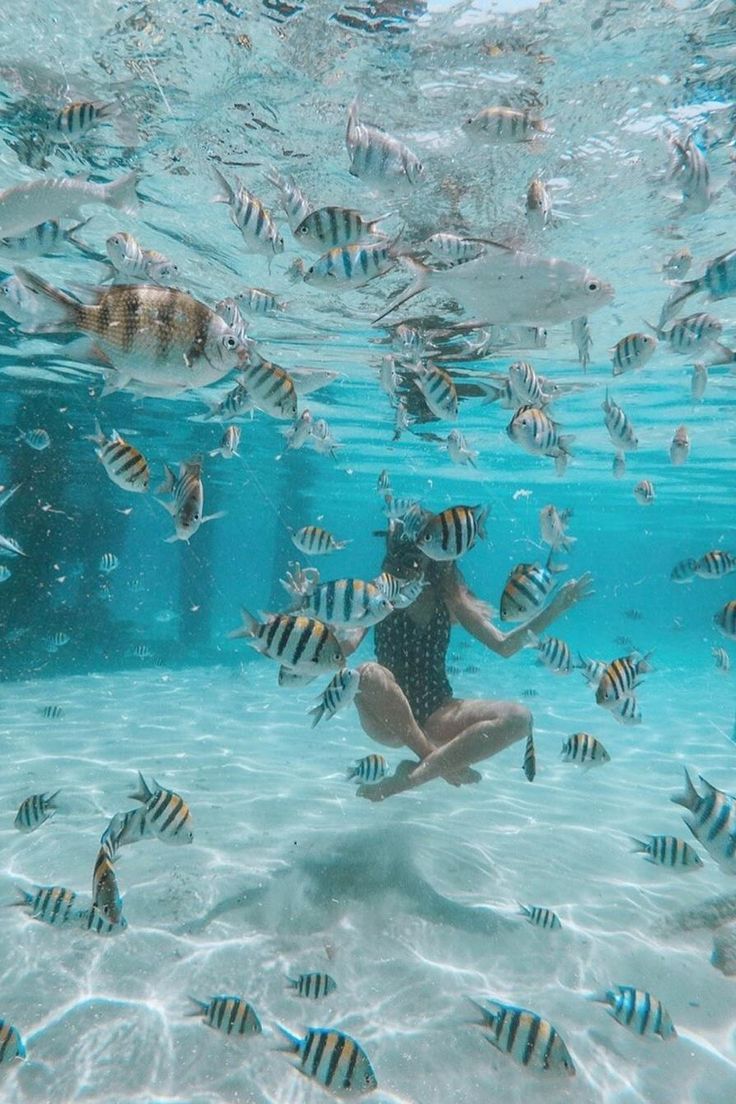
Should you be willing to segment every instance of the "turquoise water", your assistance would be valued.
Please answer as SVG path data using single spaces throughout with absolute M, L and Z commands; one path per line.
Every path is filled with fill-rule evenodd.
M 310 1026 L 344 1030 L 364 1047 L 379 1079 L 373 1100 L 420 1104 L 483 1099 L 620 1104 L 720 1104 L 736 1096 L 733 978 L 711 964 L 713 938 L 728 938 L 736 913 L 732 878 L 693 840 L 705 866 L 682 874 L 651 865 L 630 851 L 630 837 L 689 834 L 671 796 L 681 790 L 683 766 L 729 793 L 733 788 L 734 673 L 716 670 L 712 649 L 734 650 L 712 618 L 736 594 L 731 575 L 676 586 L 669 575 L 677 561 L 733 546 L 733 380 L 728 364 L 711 365 L 701 398 L 690 392 L 694 359 L 720 360 L 711 344 L 695 356 L 675 353 L 664 339 L 644 367 L 613 378 L 610 348 L 657 318 L 671 290 L 660 268 L 678 248 L 692 250 L 691 279 L 732 246 L 734 8 L 730 3 L 509 5 L 105 4 L 86 1 L 45 11 L 21 1 L 5 17 L 0 48 L 0 186 L 85 172 L 99 184 L 138 170 L 138 212 L 84 205 L 83 248 L 17 262 L 83 299 L 107 276 L 105 240 L 121 230 L 177 263 L 178 286 L 209 306 L 248 287 L 268 287 L 288 305 L 272 317 L 244 316 L 259 353 L 293 373 L 300 388 L 313 370 L 330 373 L 298 405 L 329 424 L 336 450 L 287 449 L 289 423 L 257 410 L 240 418 L 239 457 L 214 456 L 225 425 L 204 416 L 234 385 L 236 373 L 172 398 L 123 390 L 102 396 L 104 369 L 82 358 L 77 334 L 47 337 L 0 313 L 0 487 L 20 487 L 0 508 L 0 531 L 27 554 L 0 560 L 12 573 L 0 586 L 0 979 L 0 1016 L 22 1034 L 27 1060 L 0 1063 L 2 1101 L 168 1104 L 322 1101 L 330 1094 L 278 1052 L 277 1022 L 302 1035 Z M 479 784 L 454 787 L 439 779 L 380 803 L 359 799 L 345 769 L 365 754 L 383 752 L 392 772 L 410 753 L 377 745 L 363 731 L 353 704 L 313 729 L 308 712 L 331 675 L 297 690 L 278 687 L 276 663 L 233 638 L 242 607 L 266 613 L 289 605 L 280 580 L 293 561 L 318 567 L 324 579 L 378 575 L 387 521 L 376 479 L 386 469 L 395 494 L 437 512 L 459 503 L 489 505 L 488 533 L 459 562 L 470 588 L 497 611 L 513 565 L 546 558 L 538 514 L 547 503 L 572 511 L 562 583 L 590 571 L 595 592 L 549 628 L 577 653 L 603 660 L 653 650 L 652 666 L 637 693 L 643 723 L 627 728 L 598 705 L 580 673 L 553 675 L 528 647 L 504 661 L 454 625 L 446 665 L 455 696 L 522 702 L 534 715 L 538 774 L 531 785 L 521 772 L 522 743 L 478 764 Z M 479 319 L 437 287 L 373 325 L 408 279 L 401 265 L 362 288 L 321 290 L 301 280 L 299 265 L 317 261 L 291 231 L 269 174 L 274 170 L 296 182 L 313 204 L 355 207 L 415 257 L 438 230 L 499 241 L 539 258 L 560 257 L 613 284 L 613 300 L 590 314 L 591 365 L 581 366 L 569 319 L 548 326 L 544 345 L 482 326 L 432 339 L 428 333 Z M 73 925 L 44 925 L 12 905 L 18 887 L 65 885 L 88 902 L 99 836 L 115 813 L 130 808 L 138 770 L 184 796 L 193 814 L 194 844 L 176 849 L 151 838 L 124 849 L 114 863 L 128 927 L 107 939 Z M 146 454 L 154 492 L 168 466 L 203 453 L 204 514 L 222 513 L 184 542 L 166 543 L 174 524 L 152 494 L 131 495 L 110 482 L 89 440 L 97 420 Z M 550 412 L 575 442 L 563 477 L 551 458 L 523 453 L 505 431 L 514 411 L 478 395 L 522 358 L 561 389 Z M 466 998 L 493 998 L 536 1011 L 558 1029 L 575 1061 L 576 1078 L 524 1068 L 486 1042 Z M 409 320 L 461 389 L 457 421 L 433 419 L 406 370 L 407 429 L 394 440 L 395 404 L 378 383 L 397 323 Z M 425 165 L 421 182 L 397 192 L 350 176 L 344 138 L 348 106 L 357 96 L 361 117 L 405 141 Z M 271 259 L 249 250 L 215 194 L 211 165 L 244 182 L 274 215 L 286 249 Z M 586 996 L 621 983 L 660 998 L 679 1033 L 666 1042 L 629 1033 Z M 489 144 L 467 138 L 462 121 L 491 104 L 539 113 L 549 132 L 528 143 Z M 233 1040 L 189 1017 L 189 1000 L 220 993 L 241 994 L 263 1021 L 262 1037 Z M 666 137 L 690 135 L 709 162 L 712 191 L 704 211 L 682 210 Z M 126 124 L 99 126 L 80 140 L 50 144 L 49 127 L 65 104 L 85 99 L 116 102 Z M 640 443 L 617 480 L 601 407 L 607 388 L 633 422 Z M 612 762 L 584 772 L 559 760 L 561 741 L 583 730 L 603 741 Z M 319 523 L 349 545 L 314 561 L 294 549 L 288 530 Z M 22 799 L 60 789 L 57 814 L 29 835 L 12 826 Z M 726 349 L 736 344 L 733 301 L 696 295 L 677 312 L 715 314 Z M 320 1003 L 294 998 L 283 978 L 312 970 L 330 973 L 338 989 Z M 548 183 L 553 217 L 541 231 L 525 217 L 525 189 L 535 174 Z M 456 427 L 479 454 L 477 469 L 452 464 L 442 440 Z M 553 908 L 563 930 L 538 930 L 519 916 L 518 902 Z M 669 442 L 683 424 L 692 443 L 686 463 L 671 464 Z M 51 446 L 35 452 L 18 434 L 43 427 Z M 641 479 L 655 484 L 655 502 L 640 507 L 632 490 Z M 491 355 L 473 360 L 468 349 L 488 337 Z M 374 657 L 371 633 L 350 664 Z M 105 553 L 119 561 L 108 575 L 98 569 Z M 721 900 L 718 925 L 702 903 Z M 1 280 L 17 263 L 0 256 Z

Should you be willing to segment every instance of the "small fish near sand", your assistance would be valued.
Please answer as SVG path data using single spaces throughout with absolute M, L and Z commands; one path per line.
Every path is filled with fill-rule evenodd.
M 295 978 L 287 978 L 287 987 L 294 995 L 314 1000 L 326 997 L 337 989 L 337 984 L 330 975 L 323 973 L 308 973 L 299 975 Z
M 50 794 L 46 793 L 32 795 L 24 800 L 19 807 L 15 820 L 14 825 L 17 830 L 28 833 L 34 831 L 54 815 L 57 808 L 55 800 L 61 791 L 56 791 Z
M 190 1016 L 201 1016 L 204 1023 L 218 1031 L 230 1036 L 253 1036 L 262 1034 L 261 1021 L 252 1006 L 242 997 L 221 995 L 212 997 L 206 1002 L 193 997 L 189 998 L 196 1007 L 186 1014 Z
M 337 1095 L 362 1095 L 377 1089 L 378 1082 L 369 1058 L 358 1042 L 339 1030 L 327 1028 L 310 1028 L 303 1038 L 298 1037 L 277 1023 L 276 1028 L 286 1040 L 280 1049 L 295 1056 L 297 1069 Z

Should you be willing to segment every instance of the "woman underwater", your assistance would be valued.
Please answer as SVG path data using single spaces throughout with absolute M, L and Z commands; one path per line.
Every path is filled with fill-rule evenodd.
M 420 761 L 402 761 L 392 776 L 358 787 L 358 795 L 376 801 L 442 777 L 454 786 L 481 780 L 471 765 L 494 755 L 510 745 L 531 736 L 533 720 L 529 709 L 513 701 L 454 699 L 445 668 L 451 628 L 454 621 L 493 652 L 504 657 L 512 656 L 529 642 L 529 634 L 543 631 L 558 617 L 590 594 L 591 576 L 587 573 L 562 585 L 548 606 L 522 625 L 504 634 L 490 623 L 490 609 L 470 592 L 455 562 L 435 562 L 424 555 L 413 540 L 404 535 L 400 522 L 390 525 L 382 570 L 406 581 L 422 576 L 426 584 L 419 598 L 405 610 L 396 610 L 375 627 L 376 662 L 362 663 L 355 702 L 364 732 L 376 741 L 392 748 L 407 746 Z

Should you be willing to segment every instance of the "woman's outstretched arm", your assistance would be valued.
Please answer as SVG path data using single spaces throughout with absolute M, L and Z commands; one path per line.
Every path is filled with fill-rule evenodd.
M 578 580 L 571 580 L 563 584 L 548 606 L 522 625 L 505 633 L 491 625 L 485 605 L 477 600 L 462 581 L 456 587 L 448 588 L 444 597 L 450 613 L 464 629 L 495 653 L 505 657 L 513 655 L 529 643 L 529 633 L 536 634 L 543 631 L 554 621 L 571 607 L 591 595 L 592 576 L 586 572 Z

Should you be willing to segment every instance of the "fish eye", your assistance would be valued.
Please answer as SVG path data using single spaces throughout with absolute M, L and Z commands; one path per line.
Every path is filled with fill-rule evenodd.
M 308 228 L 306 225 L 302 224 L 297 229 L 297 233 L 302 234 L 307 234 L 308 232 Z
M 236 338 L 232 335 L 225 335 L 224 341 L 225 347 L 229 349 L 233 349 L 237 347 L 237 342 Z
M 592 280 L 588 282 L 587 288 L 590 292 L 594 292 L 600 289 L 600 282 L 596 280 Z

